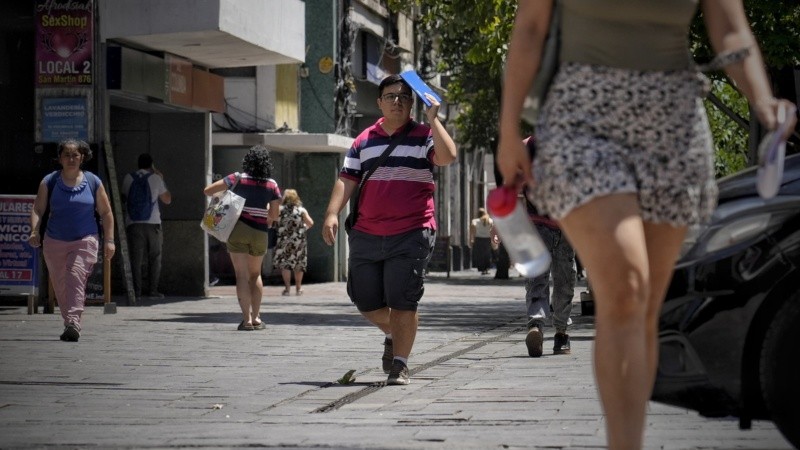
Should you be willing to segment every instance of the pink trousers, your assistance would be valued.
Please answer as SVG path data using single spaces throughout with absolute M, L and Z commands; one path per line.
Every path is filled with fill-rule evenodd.
M 98 250 L 98 235 L 90 235 L 75 241 L 60 241 L 45 235 L 43 246 L 44 257 L 54 289 L 59 307 L 65 326 L 72 323 L 80 330 L 81 326 L 80 322 L 85 303 L 85 290 L 87 281 L 97 260 Z

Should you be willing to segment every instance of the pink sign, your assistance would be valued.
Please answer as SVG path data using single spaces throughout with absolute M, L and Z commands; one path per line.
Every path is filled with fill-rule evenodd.
M 93 81 L 93 0 L 35 0 L 36 39 L 35 86 L 58 86 L 91 85 Z

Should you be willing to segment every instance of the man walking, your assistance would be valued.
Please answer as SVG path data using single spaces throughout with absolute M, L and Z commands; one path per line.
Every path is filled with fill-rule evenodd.
M 161 260 L 163 237 L 159 200 L 168 206 L 171 202 L 172 197 L 165 184 L 162 173 L 155 168 L 152 157 L 148 154 L 143 153 L 138 156 L 138 170 L 126 175 L 123 181 L 122 190 L 126 204 L 126 219 L 128 240 L 130 245 L 134 287 L 136 298 L 140 298 L 142 293 L 142 267 L 146 255 L 148 271 L 148 298 L 164 298 L 158 289 L 161 271 Z
M 423 277 L 435 242 L 434 189 L 433 167 L 450 165 L 456 158 L 456 146 L 437 116 L 440 105 L 431 95 L 426 97 L 432 104 L 426 110 L 428 125 L 415 122 L 410 117 L 413 100 L 411 88 L 399 75 L 390 75 L 380 82 L 377 102 L 383 116 L 359 135 L 346 155 L 338 180 L 334 183 L 322 230 L 323 238 L 329 246 L 335 241 L 339 226 L 338 214 L 348 202 L 364 176 L 368 176 L 358 195 L 358 217 L 348 236 L 350 250 L 347 286 L 348 295 L 363 316 L 385 333 L 382 365 L 389 385 L 404 385 L 409 383 L 408 359 L 415 339 L 418 323 L 417 306 L 424 292 Z M 396 145 L 387 158 L 377 167 L 383 153 L 391 143 Z
M 526 346 L 530 357 L 541 357 L 543 352 L 543 329 L 552 305 L 552 321 L 555 329 L 553 354 L 570 354 L 570 343 L 567 329 L 571 321 L 572 301 L 576 282 L 575 253 L 555 220 L 540 214 L 526 197 L 526 203 L 530 219 L 534 224 L 552 257 L 550 269 L 537 277 L 526 279 L 525 285 L 528 322 L 528 332 L 526 338 Z M 528 137 L 525 142 L 532 159 L 535 152 L 535 145 L 533 137 Z M 552 275 L 553 281 L 552 304 L 550 292 L 550 279 Z

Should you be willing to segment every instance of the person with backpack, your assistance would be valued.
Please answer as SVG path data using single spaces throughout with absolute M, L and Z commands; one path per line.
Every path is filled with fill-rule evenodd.
M 143 153 L 138 156 L 138 170 L 130 173 L 124 177 L 122 191 L 125 204 L 128 241 L 131 249 L 131 259 L 135 296 L 140 299 L 142 292 L 142 268 L 146 258 L 148 270 L 148 298 L 164 298 L 158 289 L 161 271 L 161 261 L 163 238 L 159 200 L 167 206 L 172 202 L 172 196 L 165 184 L 163 174 L 155 168 L 151 154 Z
M 81 317 L 84 310 L 86 283 L 97 261 L 99 246 L 102 240 L 104 256 L 109 260 L 115 254 L 114 220 L 108 196 L 101 181 L 95 174 L 81 169 L 82 164 L 92 159 L 92 152 L 87 142 L 71 139 L 60 141 L 57 149 L 58 161 L 63 168 L 49 174 L 40 182 L 31 214 L 29 244 L 33 247 L 43 246 L 43 253 L 65 328 L 60 337 L 62 341 L 78 342 L 82 328 Z M 97 219 L 98 215 L 102 222 L 102 238 Z

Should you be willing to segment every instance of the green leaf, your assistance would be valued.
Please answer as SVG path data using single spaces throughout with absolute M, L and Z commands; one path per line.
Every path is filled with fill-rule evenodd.
M 357 371 L 355 370 L 349 370 L 339 379 L 336 381 L 340 384 L 351 384 L 355 382 L 356 378 L 353 374 Z

